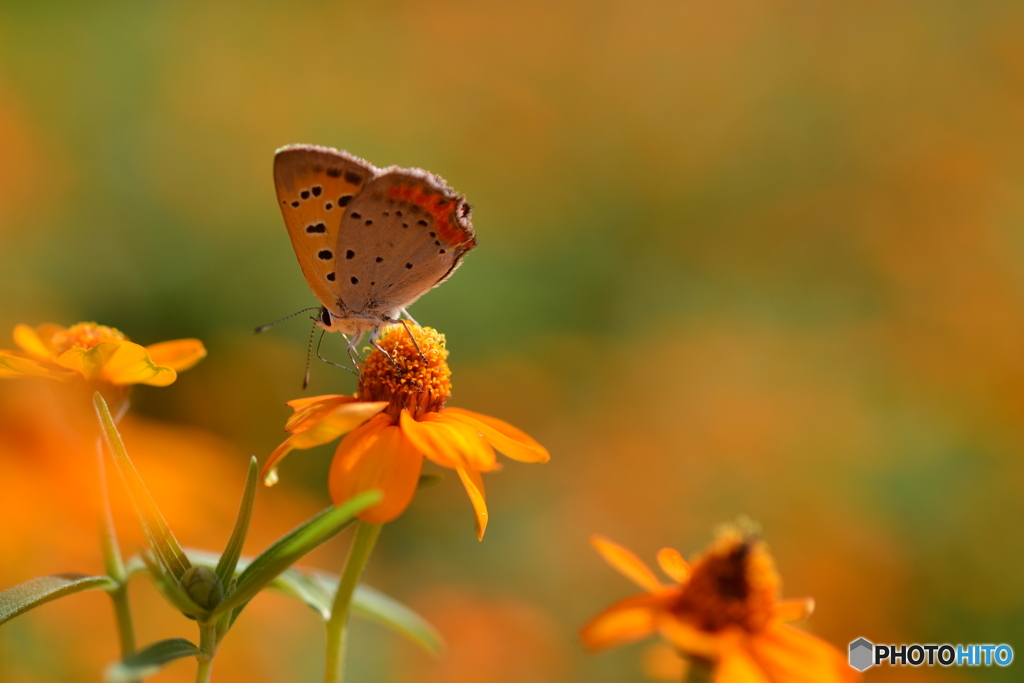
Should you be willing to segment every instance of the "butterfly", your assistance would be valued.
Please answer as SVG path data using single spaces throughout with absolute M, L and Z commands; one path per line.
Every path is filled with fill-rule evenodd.
M 392 166 L 381 169 L 344 151 L 312 145 L 291 145 L 275 151 L 274 178 L 278 200 L 295 254 L 307 283 L 322 306 L 315 323 L 325 330 L 348 334 L 351 350 L 367 331 L 375 341 L 382 326 L 399 322 L 407 307 L 449 277 L 477 242 L 470 218 L 470 205 L 438 176 L 421 169 Z

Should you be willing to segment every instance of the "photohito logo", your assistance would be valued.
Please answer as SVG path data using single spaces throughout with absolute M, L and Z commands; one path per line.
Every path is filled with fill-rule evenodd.
M 1015 657 L 1012 647 L 1006 644 L 978 644 L 966 645 L 938 644 L 876 645 L 861 637 L 849 644 L 849 665 L 860 672 L 876 665 L 905 666 L 937 665 L 944 666 L 1009 666 Z

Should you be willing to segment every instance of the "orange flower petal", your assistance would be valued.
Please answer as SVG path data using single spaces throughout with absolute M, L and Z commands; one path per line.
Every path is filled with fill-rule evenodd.
M 294 448 L 293 441 L 294 437 L 289 437 L 271 453 L 261 470 L 261 477 L 265 486 L 273 486 L 277 484 L 279 480 L 278 470 L 277 466 Z
M 99 353 L 106 358 L 102 368 L 102 374 L 105 379 L 115 385 L 143 384 L 154 386 L 166 386 L 176 381 L 177 373 L 173 368 L 154 363 L 145 347 L 128 341 L 98 343 L 91 351 L 110 346 L 114 348 L 108 356 L 104 350 Z
M 393 424 L 389 415 L 378 415 L 369 422 L 348 435 L 339 445 L 329 473 L 329 489 L 334 504 L 340 504 L 359 493 L 373 489 L 380 489 L 384 496 L 382 502 L 360 513 L 359 518 L 368 523 L 380 524 L 393 520 L 406 509 L 416 490 L 423 459 L 408 441 L 399 427 Z
M 473 506 L 475 518 L 475 529 L 478 540 L 482 540 L 488 523 L 488 515 L 485 492 L 482 479 L 478 471 L 459 467 L 457 471 Z
M 387 401 L 370 402 L 362 401 L 357 401 L 349 403 L 343 403 L 337 406 L 323 417 L 319 427 L 325 429 L 329 429 L 339 435 L 346 433 L 357 427 L 373 417 L 381 413 L 388 405 Z M 393 418 L 388 418 L 393 422 Z
M 404 408 L 400 415 L 400 424 L 403 431 L 419 453 L 440 465 L 454 469 L 465 467 L 472 469 L 493 469 L 495 464 L 493 458 L 493 449 L 488 453 L 485 448 L 490 448 L 478 435 L 449 422 L 430 420 L 416 421 Z
M 664 587 L 648 566 L 639 559 L 633 552 L 601 535 L 595 534 L 590 537 L 591 544 L 611 566 L 645 590 L 654 593 L 662 591 Z
M 320 395 L 311 397 L 304 397 L 287 401 L 285 404 L 297 411 L 310 405 L 321 403 L 327 403 L 337 399 L 342 399 L 342 402 L 350 402 L 358 400 L 352 396 L 344 395 Z
M 656 626 L 662 636 L 682 652 L 714 660 L 718 655 L 720 648 L 719 638 L 715 635 L 702 630 L 666 612 L 658 615 Z
M 498 469 L 497 457 L 493 448 L 480 434 L 477 430 L 464 422 L 442 413 L 426 413 L 419 423 L 431 423 L 447 425 L 460 437 L 459 443 L 464 460 L 469 468 L 479 471 L 490 471 Z
M 64 352 L 54 360 L 60 366 L 78 373 L 87 379 L 99 379 L 107 362 L 116 352 L 118 348 L 118 342 L 103 342 L 91 348 L 74 347 Z
M 356 402 L 355 397 L 339 395 L 328 395 L 294 400 L 285 403 L 296 411 L 288 419 L 285 426 L 285 430 L 293 433 L 306 430 L 314 423 L 319 421 L 327 414 L 336 408 L 342 405 Z
M 647 637 L 655 631 L 658 606 L 656 598 L 648 593 L 624 599 L 612 605 L 592 619 L 582 628 L 580 634 L 585 647 L 591 650 L 598 650 L 620 645 Z
M 42 365 L 34 359 L 14 355 L 0 351 L 0 377 L 7 378 L 33 377 L 57 379 L 65 378 L 60 374 Z
M 202 342 L 197 339 L 181 339 L 170 341 L 162 342 L 145 347 L 152 362 L 159 366 L 168 367 L 179 373 L 192 367 L 206 356 L 207 352 Z
M 782 622 L 789 622 L 802 620 L 807 618 L 813 613 L 815 606 L 815 602 L 813 598 L 804 598 L 800 599 L 790 599 L 777 602 L 774 609 L 774 616 Z
M 63 330 L 61 326 L 53 324 L 45 324 L 35 328 L 22 324 L 15 326 L 13 336 L 14 342 L 27 353 L 40 360 L 50 360 L 53 356 L 49 343 L 53 335 Z
M 743 637 L 738 634 L 730 634 L 722 639 L 720 656 L 715 666 L 714 683 L 776 683 L 781 680 L 788 682 L 795 679 L 776 679 L 770 676 L 747 650 L 743 646 Z
M 293 434 L 274 450 L 263 466 L 261 474 L 265 485 L 272 486 L 278 482 L 277 468 L 282 460 L 294 449 L 308 449 L 330 442 L 358 427 L 379 413 L 387 406 L 387 402 L 357 402 L 350 397 L 332 397 L 332 401 L 309 405 L 301 409 L 293 418 L 304 412 L 308 412 L 302 425 L 292 425 Z
M 463 421 L 471 426 L 496 449 L 508 457 L 517 460 L 527 462 L 547 462 L 550 458 L 548 451 L 531 437 L 515 427 L 501 420 L 495 418 L 459 408 L 447 408 L 440 414 L 450 416 Z
M 658 552 L 657 559 L 660 567 L 665 574 L 674 580 L 680 583 L 684 583 L 688 580 L 690 573 L 690 569 L 687 562 L 677 550 L 670 548 L 663 548 Z
M 765 680 L 799 683 L 843 683 L 859 680 L 859 673 L 849 666 L 845 658 L 838 650 L 815 636 L 778 622 L 772 622 L 765 630 L 750 637 L 747 646 L 751 654 L 766 674 Z

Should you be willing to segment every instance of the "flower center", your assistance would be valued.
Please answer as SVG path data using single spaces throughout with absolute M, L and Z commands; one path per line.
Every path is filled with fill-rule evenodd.
M 415 419 L 427 412 L 437 412 L 443 407 L 451 392 L 451 372 L 446 361 L 448 353 L 445 347 L 445 336 L 432 329 L 409 324 L 408 329 L 403 325 L 393 325 L 386 329 L 378 341 L 379 346 L 386 351 L 390 359 L 378 349 L 374 349 L 364 360 L 358 384 L 357 399 L 364 401 L 389 401 L 390 405 L 383 411 L 397 419 L 402 409 L 407 409 Z
M 92 322 L 76 324 L 53 335 L 50 341 L 50 346 L 54 355 L 57 356 L 72 348 L 82 348 L 89 349 L 102 342 L 127 340 L 126 336 L 117 329 L 97 324 Z
M 746 536 L 736 529 L 729 529 L 721 534 L 709 551 L 694 561 L 690 578 L 672 609 L 678 615 L 704 630 L 714 632 L 729 626 L 738 626 L 750 632 L 761 631 L 772 617 L 779 587 L 779 579 L 772 559 L 762 541 Z

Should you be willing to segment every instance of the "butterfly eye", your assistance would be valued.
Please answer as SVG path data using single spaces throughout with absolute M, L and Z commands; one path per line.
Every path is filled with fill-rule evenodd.
M 322 307 L 320 311 L 320 319 L 324 326 L 330 327 L 332 322 L 330 313 L 326 307 Z

